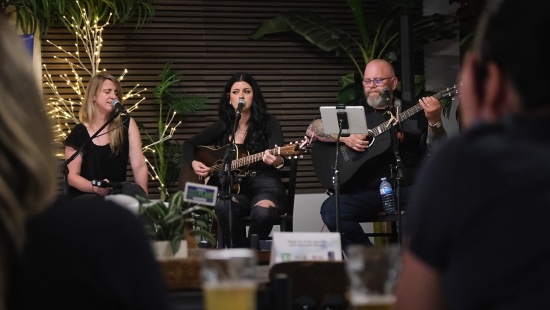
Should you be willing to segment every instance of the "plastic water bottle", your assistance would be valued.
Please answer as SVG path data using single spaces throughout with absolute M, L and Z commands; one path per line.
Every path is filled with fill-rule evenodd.
M 392 187 L 390 183 L 385 179 L 387 178 L 382 178 L 381 181 L 380 188 L 380 192 L 382 199 L 384 212 L 388 214 L 391 213 L 396 213 L 397 211 Z

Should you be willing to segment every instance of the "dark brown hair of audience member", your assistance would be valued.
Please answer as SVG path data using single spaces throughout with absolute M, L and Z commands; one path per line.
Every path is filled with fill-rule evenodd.
M 534 110 L 550 103 L 550 60 L 548 56 L 550 52 L 549 45 L 541 42 L 547 42 L 550 37 L 550 20 L 547 15 L 550 10 L 550 2 L 546 1 L 490 1 L 487 6 L 487 11 L 480 22 L 479 31 L 476 37 L 476 48 L 480 55 L 480 66 L 478 70 L 479 84 L 482 84 L 486 75 L 486 66 L 488 62 L 493 61 L 506 73 L 523 100 L 525 111 Z M 482 86 L 478 85 L 478 92 Z

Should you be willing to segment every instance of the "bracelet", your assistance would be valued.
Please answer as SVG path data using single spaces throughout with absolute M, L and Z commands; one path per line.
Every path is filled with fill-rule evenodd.
M 92 187 L 92 193 L 95 193 L 94 188 L 94 186 L 92 182 L 90 180 Z

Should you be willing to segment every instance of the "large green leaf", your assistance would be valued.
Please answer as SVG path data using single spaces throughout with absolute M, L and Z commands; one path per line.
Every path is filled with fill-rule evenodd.
M 183 192 L 181 191 L 179 191 L 174 194 L 170 196 L 169 201 L 169 209 L 172 211 L 180 213 L 179 212 L 183 205 L 183 197 L 184 199 Z
M 187 114 L 193 112 L 202 110 L 207 107 L 207 97 L 191 97 L 182 95 L 180 96 L 176 96 L 172 97 L 170 101 L 168 102 L 171 109 L 175 110 L 179 114 Z
M 173 84 L 181 81 L 180 76 L 181 78 L 181 73 L 176 70 L 172 70 L 171 68 L 173 64 L 172 59 L 165 64 L 165 65 L 160 75 L 162 81 L 154 88 L 153 93 L 157 103 L 162 104 L 162 100 L 163 100 L 166 94 L 171 94 L 167 91 Z
M 329 21 L 310 11 L 292 11 L 282 14 L 286 18 L 289 25 L 294 31 L 302 36 L 311 43 L 326 51 L 334 51 L 338 53 L 343 50 L 351 53 L 351 51 L 354 41 L 349 36 L 333 25 Z
M 341 89 L 337 96 L 339 102 L 345 104 L 356 101 L 364 97 L 364 91 L 361 80 L 361 76 L 354 74 L 347 74 L 349 75 L 342 76 L 340 80 Z
M 206 230 L 210 229 L 209 225 L 205 222 L 201 220 L 196 219 L 193 223 L 195 227 L 198 227 L 204 229 L 202 230 Z
M 100 24 L 106 22 L 112 12 L 110 24 L 119 24 L 124 23 L 132 17 L 137 15 L 137 28 L 141 27 L 143 23 L 151 21 L 155 12 L 152 0 L 81 0 L 77 1 L 73 0 L 8 0 L 0 2 L 0 12 L 5 13 L 8 6 L 13 5 L 16 13 L 16 24 L 20 26 L 24 33 L 33 33 L 39 30 L 42 34 L 46 34 L 52 24 L 56 22 L 62 22 L 69 31 L 73 31 L 72 27 L 62 16 L 68 17 L 70 22 L 74 21 L 81 26 L 83 20 L 80 7 L 86 10 L 89 18 L 92 22 L 97 18 Z
M 181 245 L 181 242 L 184 238 L 183 234 L 178 236 L 175 236 L 174 238 L 170 240 L 170 243 L 172 250 L 174 256 L 179 250 Z
M 371 39 L 368 30 L 365 18 L 364 10 L 363 9 L 362 0 L 347 0 L 347 3 L 351 10 L 354 17 L 356 21 L 356 24 L 360 34 L 363 41 L 363 45 L 364 49 L 368 49 L 371 44 Z
M 264 21 L 249 37 L 250 39 L 257 40 L 265 36 L 263 35 L 290 31 L 292 30 L 313 44 L 326 51 L 335 51 L 337 54 L 343 50 L 351 52 L 351 48 L 354 42 L 349 36 L 334 26 L 327 20 L 317 14 L 310 11 L 288 11 L 279 15 L 274 18 Z
M 288 23 L 285 17 L 279 15 L 271 19 L 266 20 L 259 25 L 256 29 L 249 37 L 249 39 L 256 40 L 261 39 L 264 35 L 278 33 L 283 32 L 292 31 L 292 29 Z

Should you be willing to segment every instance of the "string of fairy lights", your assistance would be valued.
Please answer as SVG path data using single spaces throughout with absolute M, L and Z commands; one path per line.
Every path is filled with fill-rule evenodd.
M 73 16 L 70 22 L 64 15 L 63 17 L 71 27 L 76 36 L 75 51 L 72 52 L 48 40 L 46 41 L 61 51 L 66 56 L 62 57 L 52 56 L 56 59 L 60 59 L 69 66 L 72 76 L 65 74 L 60 75 L 61 79 L 72 89 L 79 100 L 66 99 L 58 90 L 46 65 L 43 64 L 45 83 L 53 93 L 53 97 L 48 98 L 47 107 L 49 107 L 48 114 L 57 121 L 53 129 L 55 142 L 63 142 L 70 133 L 72 127 L 80 122 L 75 113 L 77 107 L 81 107 L 85 97 L 85 87 L 82 77 L 77 70 L 85 71 L 90 77 L 99 72 L 104 71 L 99 69 L 101 61 L 101 49 L 103 45 L 103 30 L 109 23 L 112 13 L 104 24 L 98 24 L 98 19 L 91 21 L 85 9 L 77 2 L 82 14 L 83 21 L 80 25 Z M 155 145 L 171 139 L 176 129 L 182 123 L 180 122 L 172 126 L 176 112 L 166 119 L 164 131 L 158 135 L 156 142 L 148 135 L 153 142 L 141 148 L 143 153 L 148 151 L 155 153 Z M 148 88 L 138 89 L 139 83 L 129 91 L 122 98 L 124 102 L 131 98 L 141 98 L 127 109 L 129 113 L 138 108 L 139 104 L 145 100 L 140 94 Z M 152 180 L 158 181 L 163 188 L 165 183 L 159 177 L 153 164 L 144 155 L 148 168 L 148 172 Z M 88 57 L 90 69 L 83 63 L 80 51 L 82 45 L 85 53 Z M 117 78 L 120 83 L 128 72 L 125 68 L 121 75 Z M 65 154 L 57 154 L 57 156 L 63 158 Z

